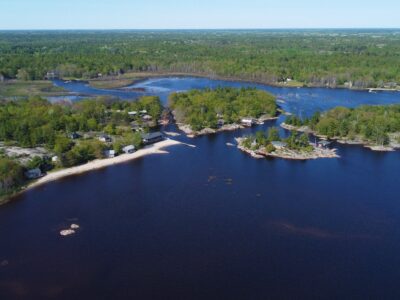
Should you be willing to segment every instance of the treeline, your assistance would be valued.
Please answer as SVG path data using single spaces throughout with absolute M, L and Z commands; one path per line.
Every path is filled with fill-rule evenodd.
M 50 149 L 56 148 L 59 136 L 65 137 L 69 133 L 78 132 L 104 132 L 110 134 L 117 134 L 117 126 L 128 126 L 132 120 L 127 111 L 133 111 L 146 110 L 149 115 L 156 120 L 160 117 L 162 110 L 162 106 L 158 97 L 150 96 L 141 97 L 138 101 L 123 101 L 106 98 L 101 98 L 80 101 L 75 103 L 61 103 L 53 104 L 40 97 L 36 96 L 27 100 L 11 101 L 5 101 L 0 104 L 0 141 L 11 142 L 15 142 L 18 146 L 25 147 L 45 146 Z
M 390 143 L 391 139 L 390 135 L 400 133 L 400 105 L 390 105 L 386 106 L 361 106 L 354 109 L 342 107 L 337 107 L 324 113 L 315 113 L 311 118 L 303 120 L 295 116 L 288 117 L 285 123 L 295 126 L 308 126 L 318 134 L 326 136 L 330 138 L 344 138 L 352 140 L 356 140 L 360 139 L 378 145 L 386 145 Z M 398 140 L 395 142 L 400 142 L 400 136 L 394 138 Z
M 174 93 L 169 96 L 169 104 L 174 113 L 175 119 L 180 123 L 189 124 L 193 130 L 200 130 L 204 128 L 217 128 L 221 121 L 225 124 L 238 123 L 242 117 L 250 117 L 257 118 L 262 115 L 275 116 L 277 112 L 277 108 L 274 96 L 264 91 L 258 90 L 254 88 L 218 88 L 214 90 L 209 89 L 203 90 L 193 90 L 183 93 Z
M 381 87 L 400 82 L 399 62 L 400 58 L 400 36 L 395 30 L 343 31 L 277 31 L 259 30 L 257 31 L 112 31 L 0 32 L 0 77 L 28 80 L 44 79 L 48 72 L 64 77 L 84 78 L 85 79 L 108 75 L 116 75 L 128 72 L 172 72 L 193 73 L 211 76 L 221 76 L 272 83 L 281 83 L 289 78 L 310 85 L 327 85 L 332 87 L 345 84 L 354 87 Z
M 6 158 L 0 158 L 0 201 L 3 196 L 10 194 L 17 191 L 19 187 L 23 184 L 24 180 L 23 169 L 21 165 L 14 161 L 10 159 Z

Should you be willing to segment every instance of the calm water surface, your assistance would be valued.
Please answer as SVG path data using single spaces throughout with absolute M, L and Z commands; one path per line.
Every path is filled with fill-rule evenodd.
M 28 192 L 11 203 L 0 208 L 0 299 L 266 299 L 270 298 L 289 299 L 298 298 L 395 299 L 400 297 L 398 286 L 400 279 L 400 153 L 375 153 L 358 146 L 337 145 L 341 158 L 300 162 L 277 159 L 256 160 L 227 145 L 236 137 L 257 128 L 192 139 L 181 136 L 177 139 L 193 144 L 197 147 L 175 146 L 167 149 L 170 154 L 149 156 L 124 164 L 55 182 Z M 400 93 L 373 93 L 326 89 L 287 89 L 256 85 L 277 95 L 286 111 L 307 115 L 339 105 L 352 107 L 363 104 L 400 103 Z M 165 102 L 170 92 L 198 88 L 222 86 L 245 86 L 249 84 L 193 78 L 163 78 L 144 81 L 134 86 L 146 88 L 145 94 L 158 94 Z M 56 82 L 75 92 L 89 95 L 110 94 L 126 99 L 134 98 L 143 93 L 128 91 L 106 91 L 89 88 L 83 83 Z M 75 236 L 60 239 L 58 231 L 72 223 L 79 223 L 81 228 Z M 276 125 L 275 121 L 264 125 L 264 129 Z M 177 130 L 171 124 L 166 131 Z

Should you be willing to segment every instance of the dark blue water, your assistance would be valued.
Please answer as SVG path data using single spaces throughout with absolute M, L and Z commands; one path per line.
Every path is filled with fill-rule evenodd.
M 336 145 L 342 158 L 300 162 L 277 159 L 256 160 L 227 145 L 235 137 L 255 128 L 192 139 L 181 136 L 176 139 L 195 144 L 196 148 L 177 146 L 168 149 L 169 154 L 148 156 L 125 164 L 55 182 L 28 192 L 11 203 L 0 208 L 0 275 L 0 299 L 283 299 L 337 298 L 352 299 L 395 299 L 400 297 L 398 286 L 400 278 L 400 152 L 376 153 L 357 146 Z M 400 103 L 399 94 L 393 93 L 374 94 L 342 90 L 312 89 L 283 89 L 264 87 L 285 101 L 285 109 L 292 112 L 299 111 L 308 114 L 337 105 L 354 106 L 362 104 Z M 172 79 L 149 80 L 140 84 L 165 98 L 169 91 L 218 86 L 224 82 L 204 79 Z M 78 223 L 82 227 L 74 237 L 60 238 L 57 232 L 72 223 Z M 176 130 L 171 124 L 166 131 Z M 277 124 L 270 122 L 264 128 Z M 225 83 L 236 86 L 240 83 Z

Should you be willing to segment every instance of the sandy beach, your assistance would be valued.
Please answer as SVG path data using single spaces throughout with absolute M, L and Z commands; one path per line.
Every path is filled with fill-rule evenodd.
M 120 155 L 114 158 L 102 159 L 92 161 L 82 165 L 49 173 L 48 174 L 29 185 L 27 187 L 24 191 L 62 178 L 87 172 L 122 163 L 138 158 L 146 156 L 152 154 L 164 154 L 169 153 L 161 149 L 168 147 L 176 145 L 187 145 L 182 143 L 175 140 L 167 139 L 160 142 L 150 145 L 131 154 L 126 154 Z

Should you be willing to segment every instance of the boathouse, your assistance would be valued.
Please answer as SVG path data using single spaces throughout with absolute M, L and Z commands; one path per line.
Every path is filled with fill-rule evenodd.
M 253 125 L 254 125 L 254 119 L 252 118 L 246 117 L 248 118 L 242 118 L 241 121 L 242 125 L 250 127 Z

